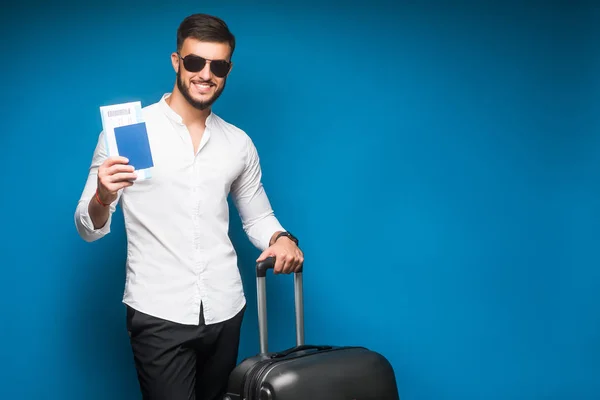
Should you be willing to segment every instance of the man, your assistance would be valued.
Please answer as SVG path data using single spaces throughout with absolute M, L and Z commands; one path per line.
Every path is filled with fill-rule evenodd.
M 294 236 L 286 232 L 275 217 L 261 182 L 261 170 L 256 149 L 245 132 L 226 122 L 211 111 L 211 107 L 223 91 L 232 66 L 235 39 L 222 19 L 198 13 L 184 19 L 177 32 L 177 51 L 170 55 L 176 78 L 174 88 L 156 103 L 143 108 L 154 164 L 151 179 L 136 181 L 136 170 L 124 157 L 108 157 L 102 131 L 96 147 L 86 183 L 75 213 L 77 231 L 87 241 L 98 240 L 110 232 L 111 218 L 118 203 L 122 206 L 127 236 L 127 265 L 125 290 L 123 300 L 127 308 L 127 324 L 140 387 L 145 399 L 198 399 L 209 400 L 221 398 L 226 388 L 228 378 L 237 361 L 240 329 L 246 305 L 236 254 L 228 235 L 228 194 L 232 196 L 250 241 L 263 252 L 257 261 L 273 256 L 276 260 L 275 273 L 293 273 L 303 264 L 303 255 Z

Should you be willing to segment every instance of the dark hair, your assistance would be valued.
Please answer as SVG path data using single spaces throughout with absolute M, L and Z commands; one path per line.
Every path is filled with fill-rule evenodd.
M 201 41 L 223 43 L 228 43 L 231 49 L 230 58 L 232 57 L 235 47 L 235 37 L 230 31 L 226 23 L 220 18 L 206 14 L 199 13 L 188 16 L 181 23 L 177 31 L 177 51 L 180 51 L 185 39 L 191 37 Z

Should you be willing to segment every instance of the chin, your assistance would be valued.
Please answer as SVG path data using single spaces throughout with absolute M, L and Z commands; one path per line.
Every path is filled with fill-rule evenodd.
M 192 94 L 192 98 L 197 101 L 206 102 L 210 101 L 215 97 L 215 93 L 213 90 L 212 92 L 204 94 L 200 94 L 196 93 Z

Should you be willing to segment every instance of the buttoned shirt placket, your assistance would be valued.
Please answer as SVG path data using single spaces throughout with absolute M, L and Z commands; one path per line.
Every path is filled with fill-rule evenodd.
M 192 165 L 190 178 L 189 176 L 191 216 L 193 223 L 193 232 L 192 239 L 194 273 L 196 276 L 196 292 L 193 300 L 195 308 L 199 311 L 202 305 L 204 316 L 210 318 L 211 314 L 211 309 L 203 295 L 206 291 L 205 278 L 204 273 L 207 267 L 203 252 L 202 242 L 201 215 L 202 211 L 201 176 L 202 173 L 200 159 L 202 155 L 202 150 L 208 142 L 211 134 L 209 125 L 210 115 L 206 122 L 206 126 L 201 139 L 198 149 L 194 155 L 193 145 L 190 133 L 187 127 L 180 122 L 178 131 L 185 145 L 190 151 L 185 153 L 191 158 L 185 160 Z

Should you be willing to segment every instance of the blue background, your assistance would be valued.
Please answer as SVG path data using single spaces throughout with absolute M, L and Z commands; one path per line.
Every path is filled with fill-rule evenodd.
M 0 19 L 3 94 L 0 142 L 3 152 L 2 201 L 0 399 L 140 399 L 125 328 L 125 310 L 120 302 L 124 283 L 125 239 L 119 210 L 110 236 L 89 245 L 78 237 L 72 219 L 101 126 L 99 106 L 136 99 L 150 105 L 173 87 L 174 75 L 170 62 L 180 20 L 192 12 L 209 12 L 225 18 L 238 39 L 234 69 L 215 112 L 250 133 L 259 150 L 268 194 L 283 225 L 299 237 L 306 256 L 306 331 L 308 343 L 361 344 L 386 355 L 394 366 L 402 400 L 531 399 L 600 399 L 600 173 L 599 60 L 600 13 L 597 4 L 574 1 L 499 2 L 409 2 L 355 1 L 323 4 L 313 1 L 277 2 L 64 2 L 51 5 L 22 1 L 3 7 Z M 294 343 L 292 276 L 268 277 L 271 349 L 286 348 Z M 255 354 L 258 346 L 253 268 L 258 251 L 248 243 L 233 208 L 231 234 L 237 246 L 249 303 L 239 358 Z

